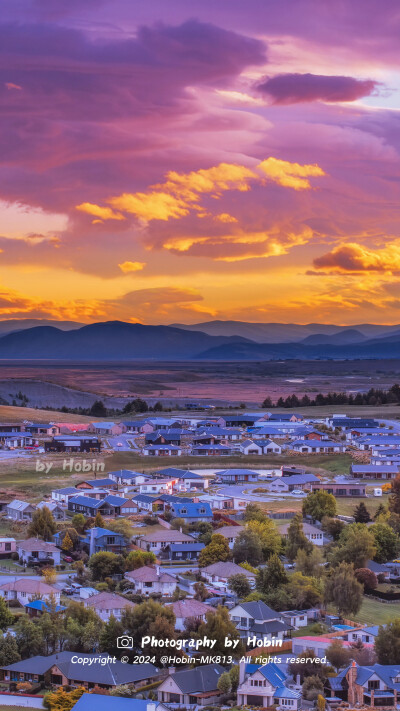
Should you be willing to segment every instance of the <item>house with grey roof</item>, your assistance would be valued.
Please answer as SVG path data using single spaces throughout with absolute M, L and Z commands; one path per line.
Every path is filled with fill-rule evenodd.
M 209 583 L 227 583 L 229 578 L 234 575 L 243 574 L 248 578 L 250 584 L 255 583 L 256 574 L 249 571 L 233 562 L 228 561 L 226 562 L 218 562 L 204 567 L 201 570 L 202 575 L 206 578 Z
M 50 511 L 53 517 L 57 521 L 64 521 L 66 516 L 64 508 L 58 503 L 53 501 L 42 501 L 37 504 L 37 509 L 41 509 L 45 507 Z
M 178 704 L 181 706 L 202 706 L 211 705 L 217 703 L 222 693 L 218 690 L 218 680 L 225 670 L 220 664 L 210 664 L 172 673 L 162 682 L 157 691 L 159 702 L 168 704 Z
M 258 640 L 262 640 L 267 639 L 271 641 L 276 640 L 283 640 L 292 626 L 286 621 L 281 613 L 277 612 L 271 608 L 262 601 L 241 602 L 229 611 L 229 616 L 231 620 L 235 625 L 240 634 L 241 638 L 247 642 L 250 639 L 255 641 L 247 645 L 250 647 L 255 647 Z
M 46 601 L 53 599 L 57 605 L 60 601 L 60 590 L 57 588 L 48 584 L 41 580 L 34 580 L 31 578 L 20 578 L 4 584 L 0 586 L 0 595 L 8 601 L 18 601 L 23 606 L 37 596 Z
M 235 543 L 236 539 L 245 529 L 245 527 L 240 525 L 235 526 L 224 526 L 214 531 L 228 540 L 229 547 L 232 549 Z
M 176 631 L 185 631 L 188 620 L 195 620 L 201 622 L 205 621 L 207 613 L 215 613 L 215 608 L 195 599 L 189 599 L 187 598 L 182 600 L 172 603 L 166 605 L 166 607 L 170 607 L 173 611 L 176 619 L 175 628 Z
M 59 565 L 61 561 L 61 552 L 54 543 L 41 540 L 37 538 L 31 538 L 21 541 L 17 541 L 16 550 L 21 561 L 27 564 L 34 565 L 40 563 L 44 563 L 49 562 L 54 565 Z
M 154 566 L 143 566 L 135 570 L 126 572 L 125 579 L 132 583 L 135 592 L 147 596 L 152 593 L 160 593 L 164 596 L 172 595 L 177 585 L 177 579 L 168 573 L 163 572 L 158 565 Z
M 124 610 L 128 608 L 133 608 L 137 605 L 134 603 L 120 595 L 106 591 L 104 591 L 93 595 L 84 600 L 84 606 L 93 609 L 96 613 L 104 622 L 108 622 L 112 614 L 117 620 L 120 620 Z
M 137 544 L 142 550 L 151 551 L 157 555 L 159 553 L 167 546 L 172 543 L 178 544 L 183 546 L 192 544 L 196 542 L 193 537 L 183 533 L 181 531 L 173 529 L 164 529 L 144 534 L 135 540 Z
M 75 688 L 82 686 L 89 690 L 98 687 L 104 689 L 110 689 L 120 685 L 129 685 L 135 687 L 146 685 L 157 680 L 158 676 L 158 669 L 152 663 L 130 664 L 125 664 L 118 660 L 114 660 L 107 654 L 99 654 L 101 655 L 78 653 L 82 663 L 77 663 L 72 660 L 76 657 L 76 652 L 63 651 L 53 655 L 32 657 L 10 665 L 2 667 L 0 671 L 4 682 L 10 684 L 31 681 L 38 683 L 42 682 L 46 686 L 69 686 Z
M 324 539 L 322 530 L 316 526 L 312 525 L 307 522 L 303 522 L 303 531 L 306 537 L 313 545 L 322 546 L 324 543 Z M 288 530 L 290 525 L 291 524 L 287 523 L 280 527 L 280 532 L 285 540 L 288 536 Z
M 33 514 L 36 509 L 36 505 L 17 499 L 15 499 L 6 505 L 6 514 L 7 518 L 17 521 L 31 521 Z

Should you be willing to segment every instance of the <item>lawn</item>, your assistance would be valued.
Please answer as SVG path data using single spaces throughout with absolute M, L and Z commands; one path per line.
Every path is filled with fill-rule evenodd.
M 400 602 L 388 603 L 379 601 L 379 600 L 364 597 L 361 609 L 356 615 L 352 615 L 351 617 L 354 621 L 370 625 L 377 625 L 384 624 L 391 621 L 395 618 L 400 616 Z

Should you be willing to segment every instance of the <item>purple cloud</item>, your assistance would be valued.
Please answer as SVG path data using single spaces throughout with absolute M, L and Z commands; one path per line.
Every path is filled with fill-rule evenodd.
M 309 73 L 303 74 L 295 73 L 281 74 L 264 80 L 257 85 L 257 90 L 270 96 L 275 104 L 292 104 L 317 101 L 334 102 L 350 102 L 372 94 L 376 89 L 378 83 L 372 80 L 359 80 L 352 77 L 342 76 L 317 75 Z

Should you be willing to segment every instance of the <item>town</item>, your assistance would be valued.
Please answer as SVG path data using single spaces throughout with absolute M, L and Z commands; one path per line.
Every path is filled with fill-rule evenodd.
M 356 707 L 396 708 L 400 679 L 400 535 L 400 420 L 368 416 L 301 414 L 288 409 L 283 412 L 186 412 L 128 420 L 73 422 L 2 422 L 0 460 L 10 473 L 10 485 L 0 491 L 0 692 L 15 706 L 84 711 L 97 703 L 143 711 L 208 708 L 345 709 Z M 113 463 L 125 461 L 126 467 L 114 470 Z M 229 467 L 214 466 L 225 459 Z M 33 474 L 24 486 L 26 471 Z M 137 468 L 127 468 L 131 459 Z

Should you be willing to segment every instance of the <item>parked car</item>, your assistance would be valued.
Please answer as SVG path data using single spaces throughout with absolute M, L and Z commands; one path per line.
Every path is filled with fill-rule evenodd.
M 64 555 L 63 560 L 68 563 L 72 563 L 73 561 L 73 559 L 69 556 L 65 556 Z
M 307 496 L 307 493 L 305 491 L 298 489 L 293 489 L 291 493 L 292 495 L 301 496 Z
M 72 595 L 74 592 L 73 588 L 68 586 L 62 589 L 62 593 L 66 595 Z

